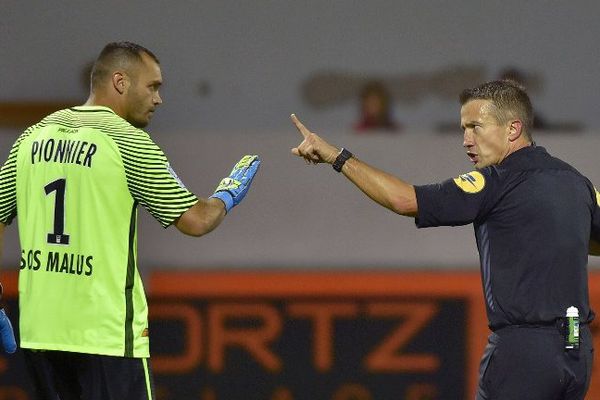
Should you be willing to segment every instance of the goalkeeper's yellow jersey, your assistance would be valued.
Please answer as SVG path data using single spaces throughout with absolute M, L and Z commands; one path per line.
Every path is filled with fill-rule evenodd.
M 17 215 L 21 248 L 21 261 L 19 278 L 20 344 L 22 348 L 53 350 L 128 357 L 149 357 L 149 345 L 146 297 L 137 267 L 137 205 L 142 204 L 165 228 L 197 201 L 196 196 L 186 189 L 170 167 L 164 154 L 145 132 L 132 126 L 108 108 L 97 106 L 82 106 L 59 111 L 50 115 L 24 132 L 15 143 L 6 162 L 0 171 L 0 221 L 8 225 Z

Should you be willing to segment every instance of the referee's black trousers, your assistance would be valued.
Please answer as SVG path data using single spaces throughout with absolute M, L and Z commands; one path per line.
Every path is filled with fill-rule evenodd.
M 580 327 L 580 349 L 565 349 L 563 328 L 557 322 L 556 326 L 532 326 L 528 325 L 508 326 L 491 333 L 480 365 L 480 374 L 476 400 L 583 400 L 588 389 L 592 370 L 593 352 L 592 336 L 587 324 Z

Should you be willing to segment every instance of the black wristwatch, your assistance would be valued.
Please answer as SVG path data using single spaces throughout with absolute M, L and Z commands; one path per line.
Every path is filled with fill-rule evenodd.
M 343 166 L 348 159 L 350 159 L 353 155 L 351 152 L 344 148 L 343 147 L 340 153 L 339 153 L 334 162 L 332 165 L 333 169 L 338 172 L 341 172 Z

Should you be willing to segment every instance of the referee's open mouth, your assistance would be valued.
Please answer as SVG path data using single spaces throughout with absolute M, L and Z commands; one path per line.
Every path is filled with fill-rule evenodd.
M 467 155 L 473 164 L 476 164 L 478 161 L 478 155 L 475 153 L 471 152 L 467 152 Z

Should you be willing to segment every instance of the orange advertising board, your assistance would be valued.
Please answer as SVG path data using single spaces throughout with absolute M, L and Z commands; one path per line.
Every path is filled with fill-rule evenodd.
M 237 399 L 300 400 L 306 398 L 345 400 L 381 399 L 391 397 L 412 400 L 459 398 L 473 399 L 476 387 L 479 363 L 488 333 L 480 277 L 477 272 L 411 272 L 350 270 L 289 272 L 272 271 L 186 272 L 161 271 L 150 274 L 146 283 L 150 302 L 150 332 L 158 400 L 193 398 L 203 400 Z M 0 399 L 27 400 L 31 397 L 18 355 L 0 357 Z M 600 273 L 590 275 L 590 292 L 593 309 L 600 310 Z M 16 274 L 4 273 L 3 278 L 8 299 L 14 301 L 16 294 Z M 588 398 L 600 398 L 600 369 L 595 367 Z M 595 324 L 591 324 L 596 347 L 600 344 Z

